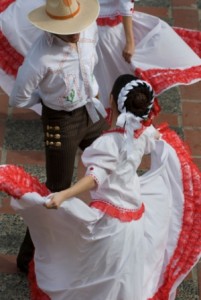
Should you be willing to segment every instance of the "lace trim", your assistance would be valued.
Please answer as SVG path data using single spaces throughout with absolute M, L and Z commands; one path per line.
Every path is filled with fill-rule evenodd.
M 163 283 L 153 297 L 148 300 L 160 300 L 169 299 L 170 292 L 173 286 L 182 275 L 187 275 L 199 258 L 201 251 L 201 232 L 200 228 L 201 212 L 201 173 L 197 167 L 193 162 L 189 152 L 189 149 L 174 131 L 170 130 L 166 123 L 165 125 L 159 127 L 159 131 L 163 134 L 163 139 L 171 145 L 175 150 L 180 161 L 183 179 L 184 203 L 184 210 L 181 231 L 178 240 L 177 245 L 168 265 L 167 266 L 163 278 Z
M 44 184 L 40 183 L 38 179 L 35 177 L 29 174 L 21 167 L 20 167 L 13 165 L 5 165 L 0 167 L 0 190 L 17 199 L 20 199 L 25 193 L 32 192 L 36 192 L 42 196 L 46 196 L 50 193 L 46 186 Z
M 90 173 L 87 174 L 87 176 L 89 176 L 92 177 L 96 183 L 99 187 L 100 183 L 98 179 L 94 174 Z M 92 167 L 93 168 L 93 167 Z M 90 169 L 90 168 L 89 169 Z M 90 171 L 90 170 L 89 170 Z
M 135 210 L 122 208 L 114 205 L 104 200 L 95 200 L 90 203 L 90 207 L 93 207 L 100 210 L 106 214 L 113 218 L 116 218 L 123 222 L 130 222 L 134 220 L 137 220 L 141 218 L 145 210 L 144 204 L 142 204 L 140 208 Z
M 139 68 L 136 68 L 135 73 L 135 75 L 149 82 L 152 86 L 156 95 L 160 94 L 171 87 L 181 84 L 187 85 L 195 82 L 201 80 L 201 65 L 199 66 L 194 66 L 186 69 L 180 70 L 182 69 L 150 69 L 145 71 Z
M 111 17 L 101 17 L 97 19 L 97 25 L 100 26 L 108 26 L 112 27 L 117 25 L 121 23 L 122 21 L 122 16 L 118 15 L 117 16 Z

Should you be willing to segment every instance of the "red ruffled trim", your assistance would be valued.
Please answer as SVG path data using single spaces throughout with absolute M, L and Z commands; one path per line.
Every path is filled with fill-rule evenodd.
M 117 25 L 121 23 L 122 21 L 122 16 L 118 15 L 113 17 L 108 17 L 98 18 L 97 21 L 97 25 L 100 26 L 108 26 L 112 27 Z
M 108 130 L 103 132 L 103 134 L 112 133 L 119 133 L 123 134 L 125 133 L 125 129 L 123 128 L 112 128 L 114 129 L 110 129 Z M 134 137 L 137 138 L 143 133 L 147 126 L 142 126 L 142 127 L 134 132 Z
M 10 44 L 7 39 L 0 30 L 0 68 L 7 74 L 16 77 L 18 69 L 21 65 L 22 64 L 24 59 L 22 55 L 15 50 Z M 15 0 L 1 0 L 0 7 L 0 12 L 3 12 L 11 3 L 15 2 Z
M 15 2 L 15 0 L 1 0 L 0 7 L 0 12 L 3 12 L 11 3 Z
M 199 31 L 187 29 L 181 28 L 174 28 L 174 29 L 179 36 L 184 40 L 197 55 L 201 58 L 201 32 Z
M 194 66 L 186 69 L 180 70 L 182 69 L 153 69 L 145 70 L 145 71 L 139 68 L 136 68 L 135 73 L 136 76 L 143 79 L 147 81 L 151 84 L 156 95 L 160 94 L 171 87 L 181 84 L 185 84 L 186 85 L 194 83 L 196 81 L 201 80 L 201 65 L 199 66 Z
M 139 220 L 142 216 L 145 210 L 144 205 L 143 203 L 140 208 L 135 210 L 118 207 L 110 203 L 103 200 L 95 200 L 90 203 L 90 207 L 93 207 L 100 210 L 106 214 L 113 218 L 116 218 L 123 222 L 130 222 L 135 220 Z
M 182 226 L 176 248 L 164 273 L 164 278 L 161 286 L 153 297 L 148 300 L 168 300 L 171 290 L 173 286 L 181 276 L 186 276 L 199 259 L 201 251 L 201 201 L 201 173 L 197 167 L 193 162 L 190 155 L 188 146 L 184 144 L 184 143 L 175 132 L 169 129 L 166 124 L 159 128 L 164 140 L 170 144 L 175 150 L 180 161 L 183 181 L 184 203 Z
M 102 134 L 105 135 L 103 134 L 114 133 L 119 133 L 124 134 L 125 133 L 125 129 L 120 127 L 119 128 L 115 128 L 111 129 L 108 130 L 103 132 Z
M 9 75 L 16 77 L 18 70 L 18 69 L 21 65 L 22 64 L 24 59 L 22 55 L 17 52 L 10 44 L 1 31 L 0 34 L 0 69 L 1 67 L 3 71 Z
M 25 193 L 30 192 L 37 192 L 42 196 L 46 196 L 50 193 L 46 186 L 40 183 L 36 177 L 32 176 L 26 172 L 23 168 L 13 165 L 6 165 L 0 167 L 0 191 L 6 192 L 9 195 L 19 200 Z M 33 261 L 29 266 L 29 279 L 31 298 L 33 300 L 50 300 L 50 298 L 39 289 L 37 285 Z
M 45 185 L 39 182 L 39 180 L 35 177 L 29 174 L 21 167 L 20 167 L 13 165 L 6 165 L 0 167 L 0 190 L 17 199 L 20 199 L 25 193 L 32 192 L 36 192 L 42 196 L 46 196 L 49 195 L 49 191 Z

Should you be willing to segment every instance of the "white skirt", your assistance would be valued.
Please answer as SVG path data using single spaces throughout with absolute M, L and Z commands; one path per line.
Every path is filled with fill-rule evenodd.
M 150 15 L 135 11 L 133 18 L 133 26 L 136 48 L 131 64 L 126 63 L 122 56 L 122 51 L 125 43 L 125 39 L 122 24 L 113 27 L 105 26 L 99 26 L 99 41 L 97 50 L 99 57 L 99 62 L 95 70 L 95 72 L 100 88 L 100 99 L 107 108 L 109 105 L 108 100 L 111 89 L 116 78 L 121 74 L 130 73 L 149 81 L 152 85 L 157 96 L 164 91 L 174 86 L 181 84 L 191 84 L 201 80 L 201 61 L 200 44 L 198 44 L 201 37 L 201 33 L 187 30 L 176 30 L 182 37 L 177 34 L 174 29 L 165 22 L 158 18 Z M 0 27 L 2 35 L 0 35 L 0 49 L 2 54 L 0 58 L 0 85 L 9 95 L 13 85 L 17 70 L 34 41 L 41 35 L 41 31 L 28 22 L 27 16 L 28 12 L 39 6 L 44 4 L 45 0 L 30 1 L 32 0 L 17 0 L 8 6 L 0 15 Z M 34 108 L 37 112 L 37 109 L 40 114 L 40 109 Z
M 99 62 L 95 69 L 95 73 L 100 87 L 100 98 L 107 108 L 108 104 L 108 96 L 115 80 L 118 76 L 127 73 L 135 75 L 151 83 L 156 95 L 160 94 L 171 87 L 182 84 L 191 84 L 201 80 L 201 59 L 195 51 L 176 33 L 174 29 L 165 22 L 158 18 L 147 14 L 135 11 L 133 18 L 133 29 L 135 40 L 135 52 L 132 58 L 131 64 L 127 64 L 122 57 L 122 53 L 125 41 L 123 26 L 121 23 L 119 25 L 111 27 L 107 26 L 99 26 L 99 37 L 98 50 Z M 186 34 L 191 35 L 190 31 L 186 31 Z M 197 33 L 199 36 L 201 39 L 201 33 Z M 194 33 L 192 31 L 192 39 Z M 183 30 L 181 34 L 185 31 Z
M 90 207 L 77 198 L 73 198 L 63 203 L 59 210 L 47 210 L 41 205 L 46 201 L 46 197 L 40 196 L 48 193 L 43 186 L 34 179 L 14 166 L 1 166 L 0 171 L 0 189 L 21 200 L 12 199 L 12 206 L 24 219 L 29 228 L 36 249 L 34 259 L 36 278 L 37 283 L 40 289 L 53 300 L 69 299 L 76 300 L 98 300 L 102 299 L 111 300 L 149 300 L 173 300 L 178 286 L 199 259 L 201 252 L 201 230 L 199 221 L 201 216 L 201 174 L 192 162 L 188 153 L 176 134 L 166 132 L 163 137 L 167 140 L 174 140 L 174 146 L 178 153 L 168 144 L 163 141 L 157 142 L 157 146 L 151 157 L 152 165 L 150 171 L 141 177 L 142 200 L 145 207 L 145 213 L 138 221 L 122 222 L 118 218 L 114 218 L 95 208 Z

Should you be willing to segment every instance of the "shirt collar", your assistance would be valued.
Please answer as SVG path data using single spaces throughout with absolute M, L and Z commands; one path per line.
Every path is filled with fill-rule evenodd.
M 50 48 L 55 40 L 57 44 L 61 46 L 69 46 L 69 44 L 53 34 L 48 32 L 45 32 L 46 39 L 49 46 L 50 46 Z M 78 45 L 79 43 L 81 41 L 78 41 Z

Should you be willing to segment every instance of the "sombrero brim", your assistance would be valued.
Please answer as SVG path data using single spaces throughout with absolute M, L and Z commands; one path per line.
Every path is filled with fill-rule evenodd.
M 31 23 L 38 28 L 48 32 L 58 34 L 65 35 L 79 33 L 85 29 L 93 23 L 97 19 L 99 12 L 99 4 L 97 0 L 79 0 L 80 10 L 78 14 L 71 18 L 64 20 L 60 20 L 51 18 L 46 12 L 46 6 L 42 6 L 32 11 L 28 14 L 28 18 Z

